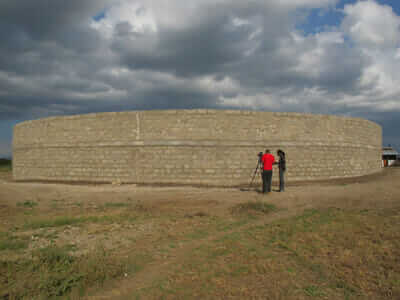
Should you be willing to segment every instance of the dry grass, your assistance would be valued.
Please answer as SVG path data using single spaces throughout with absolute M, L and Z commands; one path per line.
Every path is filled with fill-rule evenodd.
M 267 214 L 276 211 L 276 206 L 272 204 L 268 203 L 264 201 L 247 201 L 249 202 L 240 203 L 232 207 L 232 213 L 237 214 Z
M 2 185 L 11 191 L 0 195 L 0 299 L 81 299 L 85 298 L 102 299 L 385 299 L 400 299 L 400 190 L 397 185 L 384 186 L 379 182 L 362 185 L 350 184 L 326 187 L 310 194 L 300 187 L 293 193 L 277 193 L 267 197 L 258 197 L 257 193 L 232 191 L 180 190 L 163 190 L 159 194 L 149 189 L 142 192 L 122 187 L 110 188 L 105 187 L 85 189 L 80 187 L 37 185 Z M 393 181 L 400 179 L 400 173 L 393 173 Z
M 400 210 L 362 212 L 329 209 L 327 210 L 311 210 L 298 217 L 277 221 L 271 224 L 259 226 L 251 226 L 243 230 L 234 231 L 197 248 L 192 254 L 188 255 L 165 276 L 150 287 L 137 292 L 137 297 L 156 299 L 163 297 L 167 299 L 195 298 L 208 299 L 250 298 L 275 299 L 306 299 L 311 298 L 336 299 L 400 299 L 400 267 L 398 259 L 400 255 L 400 234 L 398 230 L 400 223 Z

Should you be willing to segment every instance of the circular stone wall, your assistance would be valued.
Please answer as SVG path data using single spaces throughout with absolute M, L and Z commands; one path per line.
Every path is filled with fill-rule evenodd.
M 257 154 L 267 148 L 275 154 L 277 149 L 285 150 L 287 157 L 287 181 L 314 180 L 360 176 L 381 171 L 381 126 L 363 119 L 342 117 L 327 115 L 312 115 L 308 114 L 210 110 L 167 110 L 165 111 L 139 111 L 112 113 L 103 113 L 62 117 L 55 117 L 21 123 L 15 126 L 13 144 L 13 174 L 15 180 L 73 181 L 98 182 L 114 182 L 182 184 L 226 186 L 249 184 L 257 164 L 258 159 Z M 275 181 L 279 172 L 274 172 Z

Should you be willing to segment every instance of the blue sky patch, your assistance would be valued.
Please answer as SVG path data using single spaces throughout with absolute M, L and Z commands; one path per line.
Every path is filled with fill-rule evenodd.
M 324 8 L 313 9 L 308 13 L 307 17 L 304 22 L 297 25 L 297 29 L 303 31 L 306 35 L 311 34 L 315 34 L 324 31 L 330 27 L 339 27 L 344 17 L 342 11 L 347 4 L 353 5 L 361 0 L 342 0 L 334 7 L 328 9 Z M 391 6 L 394 12 L 398 15 L 400 15 L 400 0 L 375 0 L 378 4 Z
M 94 16 L 93 19 L 94 20 L 98 22 L 99 21 L 105 18 L 105 15 L 106 11 L 101 11 L 101 12 Z

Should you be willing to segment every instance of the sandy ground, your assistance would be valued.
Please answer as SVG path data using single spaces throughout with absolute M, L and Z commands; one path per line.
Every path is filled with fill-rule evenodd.
M 231 208 L 239 203 L 263 200 L 276 206 L 279 211 L 269 218 L 279 218 L 300 214 L 306 209 L 314 208 L 335 207 L 349 209 L 388 208 L 400 205 L 400 168 L 385 168 L 381 173 L 366 177 L 290 186 L 282 193 L 277 192 L 277 187 L 273 185 L 273 192 L 267 195 L 260 194 L 261 183 L 250 189 L 234 188 L 157 187 L 126 185 L 80 185 L 32 183 L 21 183 L 13 182 L 10 173 L 0 173 L 0 231 L 4 232 L 16 226 L 22 226 L 27 220 L 35 217 L 50 218 L 61 216 L 100 216 L 121 214 L 123 210 L 138 209 L 153 214 L 152 221 L 132 228 L 132 225 L 114 224 L 107 228 L 93 224 L 84 229 L 70 226 L 61 233 L 58 229 L 54 229 L 59 245 L 76 244 L 81 252 L 90 251 L 97 243 L 104 242 L 102 234 L 92 234 L 108 231 L 118 232 L 119 238 L 126 233 L 126 238 L 134 238 L 133 234 L 151 234 L 160 230 L 157 216 L 173 215 L 179 217 L 189 217 L 201 214 L 226 218 L 232 218 Z M 35 243 L 30 244 L 30 250 L 45 246 L 46 239 L 37 239 Z M 22 204 L 32 202 L 36 205 L 31 215 Z M 20 234 L 42 235 L 41 230 L 24 231 Z M 179 231 L 180 226 L 184 228 L 187 224 L 179 223 L 169 225 Z M 110 249 L 118 244 L 113 239 L 107 238 Z M 50 234 L 52 229 L 46 229 L 46 234 Z
M 333 206 L 370 208 L 379 207 L 383 208 L 398 204 L 398 199 L 400 195 L 400 167 L 384 169 L 381 173 L 365 177 L 340 180 L 288 185 L 284 193 L 277 192 L 277 187 L 273 185 L 273 192 L 267 195 L 260 194 L 260 184 L 256 183 L 250 188 L 206 188 L 184 187 L 166 187 L 127 185 L 113 185 L 109 184 L 95 185 L 72 185 L 56 183 L 23 183 L 13 182 L 10 173 L 0 173 L 0 203 L 1 207 L 12 205 L 18 202 L 31 201 L 51 201 L 81 202 L 95 206 L 115 201 L 136 200 L 158 209 L 173 209 L 185 211 L 195 211 L 200 209 L 215 214 L 222 213 L 230 206 L 236 203 L 260 199 L 269 201 L 280 207 L 294 210 L 298 208 L 321 207 Z M 46 208 L 46 204 L 42 208 Z

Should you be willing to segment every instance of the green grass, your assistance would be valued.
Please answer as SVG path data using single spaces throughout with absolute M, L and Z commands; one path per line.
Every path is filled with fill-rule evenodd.
M 19 202 L 18 201 L 17 206 L 21 207 L 32 208 L 36 206 L 37 206 L 38 203 L 34 201 L 26 200 L 28 201 L 23 202 Z
M 90 254 L 80 257 L 71 256 L 68 251 L 68 247 L 62 248 L 54 246 L 52 246 L 35 251 L 31 258 L 17 261 L 0 261 L 0 299 L 49 299 L 62 296 L 73 295 L 77 297 L 83 293 L 88 287 L 96 285 L 100 286 L 108 280 L 123 277 L 126 273 L 131 275 L 140 270 L 144 262 L 149 260 L 144 257 L 128 257 L 123 259 L 114 257 L 112 253 L 101 248 Z
M 7 159 L 0 159 L 0 172 L 10 172 L 12 169 L 12 161 Z
M 62 216 L 64 217 L 60 217 L 48 219 L 47 218 L 34 220 L 26 223 L 24 226 L 24 229 L 37 229 L 41 228 L 58 227 L 70 225 L 74 225 L 86 222 L 88 222 L 89 218 L 87 217 L 68 217 Z
M 27 238 L 14 236 L 8 233 L 4 233 L 0 234 L 0 251 L 9 250 L 18 250 L 25 249 L 28 247 L 29 243 L 29 239 Z

